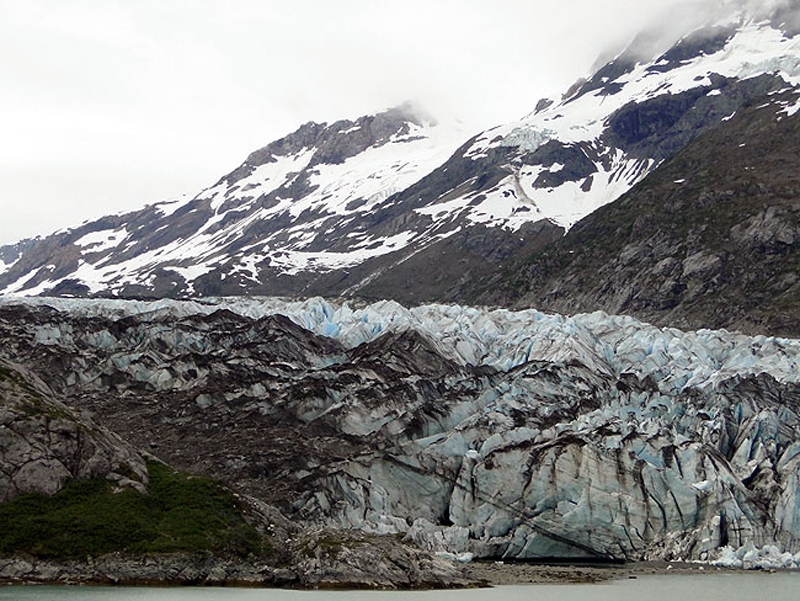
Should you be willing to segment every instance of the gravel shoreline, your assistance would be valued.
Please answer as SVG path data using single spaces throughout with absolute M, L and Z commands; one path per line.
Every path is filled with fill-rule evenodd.
M 612 580 L 633 579 L 641 576 L 668 575 L 735 574 L 752 571 L 732 568 L 725 568 L 699 564 L 676 562 L 646 562 L 630 564 L 610 564 L 606 565 L 584 564 L 547 565 L 516 562 L 476 561 L 464 566 L 464 574 L 471 579 L 482 580 L 493 586 L 528 584 L 561 584 L 594 583 Z
M 477 561 L 459 566 L 455 573 L 460 575 L 434 583 L 403 583 L 378 580 L 371 582 L 331 576 L 319 582 L 304 582 L 295 571 L 209 557 L 205 558 L 174 554 L 154 559 L 107 557 L 89 562 L 60 562 L 34 561 L 32 565 L 23 559 L 0 558 L 0 587 L 15 584 L 39 585 L 43 584 L 60 585 L 78 584 L 124 586 L 208 586 L 304 589 L 331 588 L 344 590 L 371 589 L 385 589 L 405 590 L 435 588 L 471 588 L 487 586 L 554 584 L 587 584 L 652 576 L 708 575 L 777 572 L 773 570 L 725 568 L 693 563 L 671 562 L 647 562 L 627 564 L 538 564 L 521 562 Z M 800 572 L 796 570 L 778 570 L 778 572 Z

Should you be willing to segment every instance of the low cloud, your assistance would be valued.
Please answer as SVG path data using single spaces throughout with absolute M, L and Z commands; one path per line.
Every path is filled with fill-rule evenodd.
M 673 0 L 655 4 L 649 18 L 635 39 L 622 45 L 607 47 L 599 56 L 592 69 L 597 70 L 624 50 L 627 55 L 639 60 L 650 60 L 667 50 L 686 34 L 719 25 L 735 25 L 750 21 L 771 21 L 774 26 L 782 28 L 786 32 L 793 35 L 800 33 L 800 2 L 796 0 Z
M 83 219 L 136 208 L 149 202 L 201 189 L 238 165 L 251 151 L 296 129 L 302 122 L 353 118 L 413 100 L 441 121 L 458 117 L 463 123 L 465 136 L 529 113 L 541 97 L 558 97 L 579 77 L 589 75 L 599 54 L 609 60 L 645 28 L 657 32 L 654 42 L 664 48 L 692 27 L 742 10 L 756 18 L 772 18 L 800 26 L 798 0 L 535 0 L 410 0 L 390 6 L 369 0 L 236 0 L 171 0 L 88 0 L 60 3 L 45 0 L 6 1 L 0 25 L 0 70 L 5 74 L 0 102 L 0 160 L 4 185 L 3 202 L 14 206 L 15 216 L 0 223 L 0 244 L 78 224 Z

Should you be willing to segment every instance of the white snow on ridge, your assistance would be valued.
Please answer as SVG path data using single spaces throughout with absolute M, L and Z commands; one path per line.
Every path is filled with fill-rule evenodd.
M 187 204 L 194 200 L 194 197 L 184 193 L 180 198 L 159 202 L 154 204 L 153 207 L 158 210 L 162 217 L 168 217 Z
M 213 266 L 208 264 L 201 264 L 188 267 L 168 266 L 163 269 L 177 273 L 183 277 L 187 282 L 191 282 L 195 279 L 207 273 L 212 270 Z
M 0 274 L 4 273 L 6 271 L 12 267 L 16 262 L 16 260 L 11 262 L 12 263 L 5 263 L 2 258 L 1 260 L 0 258 Z
M 272 192 L 292 179 L 290 176 L 300 172 L 307 167 L 314 153 L 314 149 L 307 148 L 293 155 L 276 157 L 276 161 L 256 166 L 251 174 L 229 186 L 225 181 L 198 196 L 202 198 L 212 198 L 211 207 L 216 213 L 225 201 L 233 197 L 234 192 L 239 196 L 251 196 L 255 197 Z
M 293 275 L 303 271 L 324 271 L 350 267 L 369 259 L 402 249 L 416 236 L 413 232 L 406 231 L 383 239 L 364 241 L 357 246 L 366 246 L 366 248 L 355 247 L 351 252 L 335 252 L 331 251 L 315 252 L 284 250 L 275 251 L 269 254 L 272 266 L 277 267 L 283 275 Z
M 516 231 L 526 223 L 546 219 L 566 229 L 593 211 L 615 200 L 630 189 L 654 168 L 656 162 L 626 159 L 621 151 L 617 151 L 609 170 L 601 163 L 596 163 L 597 171 L 584 181 L 569 181 L 557 187 L 539 188 L 533 186 L 538 177 L 545 172 L 556 173 L 565 167 L 558 163 L 549 168 L 538 166 L 524 166 L 501 181 L 497 186 L 485 192 L 472 192 L 454 199 L 416 209 L 417 213 L 430 216 L 440 221 L 463 214 L 468 221 L 496 227 L 501 227 Z
M 22 294 L 26 296 L 35 296 L 43 293 L 66 280 L 77 280 L 88 287 L 91 294 L 105 289 L 111 289 L 124 284 L 142 284 L 153 279 L 151 270 L 157 265 L 180 274 L 190 282 L 195 278 L 211 270 L 216 263 L 209 255 L 213 255 L 217 248 L 211 236 L 200 235 L 187 240 L 177 240 L 165 246 L 143 253 L 123 262 L 113 262 L 113 254 L 94 264 L 80 259 L 76 270 L 60 278 L 46 279 L 33 288 L 25 288 L 32 275 L 28 273 L 4 289 L 0 293 L 10 295 Z M 118 245 L 117 241 L 125 240 L 122 233 L 115 234 L 113 238 L 107 238 L 109 230 L 88 234 L 80 239 L 89 254 L 101 249 L 112 248 Z M 191 266 L 185 266 L 189 258 Z M 98 249 L 94 244 L 102 244 Z
M 381 240 L 355 241 L 347 252 L 319 252 L 306 250 L 315 238 L 322 221 L 329 215 L 355 215 L 369 212 L 380 202 L 411 185 L 442 164 L 463 141 L 464 132 L 458 127 L 410 124 L 409 135 L 397 136 L 385 144 L 368 149 L 338 165 L 317 164 L 311 172 L 310 185 L 316 189 L 299 200 L 283 199 L 273 206 L 260 210 L 212 235 L 206 234 L 226 213 L 219 213 L 196 234 L 180 244 L 180 260 L 207 261 L 221 242 L 239 234 L 251 223 L 288 212 L 295 218 L 306 212 L 318 212 L 322 217 L 314 222 L 298 224 L 290 229 L 289 243 L 273 244 L 269 238 L 262 239 L 263 246 L 260 250 L 283 274 L 292 275 L 304 270 L 323 271 L 351 266 L 373 257 L 399 250 L 409 244 L 414 237 L 413 232 L 406 232 Z M 306 168 L 313 154 L 313 149 L 308 149 L 290 157 L 280 157 L 277 162 L 260 166 L 250 175 L 229 188 L 224 182 L 200 195 L 201 198 L 213 198 L 211 206 L 218 210 L 235 189 L 237 195 L 259 195 L 271 192 L 286 182 L 292 174 Z M 252 272 L 256 263 L 250 263 L 248 270 Z M 164 257 L 172 257 L 170 251 Z
M 194 200 L 211 200 L 211 208 L 217 213 L 193 235 L 113 265 L 106 265 L 107 260 L 95 265 L 82 260 L 77 271 L 63 278 L 48 280 L 29 290 L 22 291 L 30 276 L 26 275 L 0 292 L 33 296 L 44 292 L 66 279 L 78 279 L 93 292 L 125 285 L 146 283 L 154 266 L 178 273 L 189 282 L 211 270 L 226 257 L 219 255 L 220 248 L 236 238 L 251 224 L 287 212 L 296 217 L 305 211 L 316 211 L 323 215 L 355 215 L 369 211 L 392 194 L 406 188 L 443 163 L 464 139 L 464 132 L 458 127 L 411 124 L 409 135 L 397 136 L 384 145 L 371 148 L 339 165 L 319 165 L 312 171 L 311 184 L 317 188 L 299 201 L 285 199 L 270 207 L 251 212 L 220 229 L 219 224 L 229 212 L 221 210 L 226 200 L 265 195 L 287 183 L 310 163 L 315 149 L 307 149 L 256 167 L 250 175 L 229 186 L 225 181 L 192 197 L 156 204 L 155 207 L 164 218 Z M 298 224 L 288 243 L 275 244 L 268 238 L 262 238 L 259 261 L 266 257 L 285 274 L 291 275 L 307 269 L 321 271 L 351 266 L 373 257 L 398 250 L 409 244 L 415 235 L 410 231 L 383 239 L 354 240 L 349 250 L 342 252 L 313 252 L 306 249 L 316 236 L 323 217 L 315 222 Z M 118 246 L 127 237 L 127 231 L 105 231 L 85 235 L 76 243 L 88 252 L 97 252 Z M 243 267 L 253 280 L 257 278 L 255 260 Z M 234 210 L 249 208 L 249 204 L 239 202 Z
M 16 304 L 43 305 L 84 316 L 105 315 L 114 318 L 170 312 L 177 317 L 210 313 L 223 308 L 253 319 L 279 313 L 315 333 L 337 339 L 350 349 L 372 340 L 386 332 L 413 329 L 426 336 L 458 363 L 491 366 L 501 370 L 510 370 L 529 361 L 579 361 L 596 372 L 614 376 L 631 372 L 640 377 L 652 375 L 665 392 L 677 392 L 689 387 L 709 388 L 731 377 L 768 373 L 782 382 L 800 382 L 800 341 L 762 336 L 747 336 L 722 330 L 686 332 L 671 328 L 657 328 L 629 317 L 609 315 L 599 312 L 568 317 L 544 314 L 537 311 L 488 310 L 454 305 L 429 305 L 407 308 L 393 301 L 382 301 L 366 306 L 332 303 L 320 298 L 298 301 L 264 297 L 230 297 L 186 301 L 162 300 L 153 302 L 100 299 L 26 298 L 0 297 L 0 305 Z
M 792 103 L 787 103 L 785 107 L 779 112 L 782 114 L 788 116 L 786 117 L 791 117 L 800 112 L 800 96 Z
M 237 265 L 232 269 L 232 274 L 241 274 L 248 279 L 258 282 L 258 272 L 256 264 L 264 260 L 264 256 L 257 254 L 249 254 L 246 256 L 242 257 Z
M 704 85 L 711 85 L 710 74 L 715 73 L 727 77 L 745 79 L 767 73 L 776 73 L 792 85 L 800 84 L 800 35 L 788 40 L 782 32 L 765 23 L 749 23 L 740 28 L 721 51 L 708 55 L 702 55 L 664 72 L 649 70 L 655 63 L 645 61 L 615 80 L 622 90 L 614 94 L 604 96 L 599 89 L 576 98 L 569 98 L 515 122 L 486 131 L 465 155 L 473 159 L 484 157 L 489 149 L 502 146 L 516 147 L 523 151 L 532 152 L 552 139 L 565 143 L 590 143 L 600 147 L 599 140 L 611 115 L 630 102 L 640 102 L 665 94 L 677 94 Z M 568 229 L 583 217 L 625 193 L 657 166 L 653 161 L 646 165 L 629 162 L 618 156 L 611 170 L 596 163 L 598 171 L 586 189 L 581 189 L 582 182 L 569 182 L 554 188 L 536 189 L 531 186 L 540 172 L 524 166 L 489 193 L 492 201 L 473 207 L 468 206 L 471 199 L 467 197 L 417 210 L 445 217 L 465 212 L 471 221 L 517 229 L 526 221 L 546 218 Z M 789 116 L 800 110 L 800 104 L 786 110 Z M 534 206 L 532 211 L 515 211 L 518 206 Z M 715 90 L 708 95 L 721 93 Z
M 404 190 L 444 163 L 464 140 L 464 133 L 461 129 L 439 126 L 419 126 L 411 124 L 408 136 L 396 137 L 386 144 L 370 148 L 338 165 L 320 165 L 315 167 L 310 184 L 318 188 L 302 199 L 291 204 L 290 212 L 295 217 L 307 210 L 322 210 L 328 213 L 344 215 L 369 212 L 379 203 L 395 193 Z
M 86 234 L 73 243 L 77 246 L 83 247 L 84 250 L 92 253 L 105 251 L 117 247 L 128 237 L 129 233 L 125 227 L 118 229 L 111 229 L 93 232 Z

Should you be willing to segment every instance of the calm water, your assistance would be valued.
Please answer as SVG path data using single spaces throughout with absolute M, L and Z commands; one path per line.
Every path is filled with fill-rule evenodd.
M 490 589 L 462 591 L 398 592 L 314 592 L 267 589 L 145 588 L 66 587 L 0 587 L 0 601 L 74 601 L 78 600 L 99 601 L 348 601 L 395 601 L 411 599 L 417 601 L 690 601 L 697 599 L 705 601 L 800 601 L 800 573 L 685 576 L 681 575 L 641 577 L 635 580 L 626 580 L 590 585 L 549 585 L 507 586 Z

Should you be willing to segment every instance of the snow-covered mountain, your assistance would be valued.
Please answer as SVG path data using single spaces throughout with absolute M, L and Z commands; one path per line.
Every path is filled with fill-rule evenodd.
M 404 189 L 441 164 L 463 140 L 458 127 L 439 126 L 409 104 L 379 114 L 328 124 L 307 123 L 291 134 L 251 154 L 242 165 L 199 194 L 149 206 L 140 211 L 120 216 L 113 216 L 53 235 L 34 246 L 34 253 L 43 252 L 32 270 L 27 263 L 30 253 L 16 257 L 10 247 L 3 258 L 8 281 L 19 272 L 23 274 L 4 288 L 4 293 L 38 294 L 59 285 L 78 289 L 87 293 L 129 291 L 168 295 L 205 291 L 192 283 L 211 272 L 243 289 L 259 285 L 259 273 L 266 264 L 275 276 L 339 269 L 407 246 L 409 233 L 373 237 L 365 227 L 339 239 L 339 227 L 363 221 L 386 198 Z
M 567 228 L 596 209 L 616 199 L 701 132 L 733 118 L 739 109 L 754 98 L 800 84 L 800 38 L 790 38 L 770 24 L 747 22 L 743 24 L 719 24 L 692 32 L 654 60 L 642 60 L 640 53 L 645 41 L 637 38 L 627 50 L 595 73 L 588 81 L 578 82 L 559 102 L 541 101 L 538 110 L 520 121 L 486 131 L 472 143 L 463 155 L 479 162 L 499 148 L 513 148 L 516 152 L 508 175 L 485 192 L 486 197 L 477 207 L 486 207 L 487 218 L 515 228 L 532 217 L 519 213 L 520 203 L 535 214 Z M 476 197 L 469 194 L 450 204 L 425 209 L 440 215 L 456 213 Z M 480 212 L 471 208 L 471 219 L 480 221 Z
M 646 35 L 637 39 L 620 55 L 556 101 L 543 100 L 527 118 L 483 132 L 467 141 L 463 131 L 436 123 L 408 105 L 352 121 L 323 124 L 312 123 L 250 155 L 241 166 L 195 196 L 150 206 L 128 215 L 112 216 L 14 248 L 0 249 L 0 293 L 143 296 L 242 294 L 355 295 L 415 302 L 431 299 L 454 300 L 480 293 L 489 276 L 557 240 L 580 219 L 622 195 L 698 136 L 729 120 L 751 102 L 770 102 L 771 95 L 800 84 L 800 36 L 793 36 L 778 22 L 741 19 L 707 26 L 687 34 L 667 51 L 649 55 Z M 798 107 L 784 107 L 790 116 Z
M 800 138 L 800 94 L 795 88 L 770 95 L 741 110 L 736 116 L 695 140 L 622 198 L 591 213 L 551 246 L 496 275 L 481 302 L 526 306 L 565 313 L 601 310 L 611 313 L 632 315 L 654 323 L 690 329 L 706 327 L 800 337 L 800 287 L 797 267 L 800 260 L 800 156 L 797 151 Z

